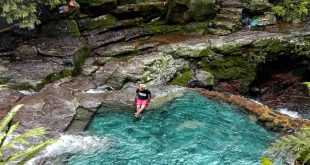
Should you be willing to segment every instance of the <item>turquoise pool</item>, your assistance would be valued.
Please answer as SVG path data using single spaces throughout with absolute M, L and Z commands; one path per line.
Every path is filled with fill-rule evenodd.
M 259 164 L 260 157 L 274 138 L 274 134 L 266 130 L 251 120 L 236 107 L 223 103 L 216 102 L 205 98 L 196 93 L 188 93 L 183 96 L 165 105 L 158 109 L 145 112 L 140 120 L 135 120 L 132 112 L 125 111 L 121 112 L 104 110 L 101 113 L 97 114 L 89 126 L 87 132 L 92 135 L 109 138 L 111 141 L 111 147 L 100 150 L 72 155 L 66 162 L 66 164 L 75 165 L 175 165 L 254 165 Z

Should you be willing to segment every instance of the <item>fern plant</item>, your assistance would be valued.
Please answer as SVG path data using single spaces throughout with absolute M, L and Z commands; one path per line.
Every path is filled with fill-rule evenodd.
M 308 15 L 309 17 L 310 9 L 310 0 L 283 0 L 279 2 L 281 3 L 276 4 L 272 9 L 275 14 L 280 17 L 284 20 L 289 22 L 300 21 L 304 20 Z
M 273 165 L 272 161 L 268 158 L 266 157 L 262 157 L 261 159 L 261 163 L 259 164 L 264 165 Z
M 19 125 L 19 123 L 18 122 L 12 125 L 10 125 L 16 113 L 24 106 L 21 104 L 12 108 L 12 109 L 8 114 L 0 123 L 0 134 L 1 132 L 0 139 L 0 165 L 5 164 L 11 162 L 18 162 L 18 164 L 23 164 L 28 160 L 32 158 L 32 157 L 43 149 L 48 145 L 54 142 L 55 141 L 50 139 L 35 145 L 30 144 L 27 140 L 27 139 L 32 138 L 36 138 L 41 137 L 46 134 L 44 128 L 35 128 L 27 131 L 21 134 L 14 134 Z M 4 155 L 4 152 L 13 149 L 17 146 L 19 146 L 22 145 L 28 147 L 27 149 L 21 151 L 15 152 L 10 155 Z
M 310 162 L 310 127 L 306 128 L 304 128 L 292 135 L 288 135 L 281 138 L 271 145 L 270 152 L 274 154 L 275 155 L 283 155 L 292 154 L 296 160 L 300 162 L 304 165 L 305 164 L 309 164 Z
M 0 17 L 4 17 L 8 24 L 16 24 L 20 27 L 25 28 L 34 28 L 35 25 L 40 23 L 40 21 L 38 17 L 38 9 L 40 5 L 44 5 L 49 6 L 53 8 L 65 2 L 64 0 L 0 0 Z

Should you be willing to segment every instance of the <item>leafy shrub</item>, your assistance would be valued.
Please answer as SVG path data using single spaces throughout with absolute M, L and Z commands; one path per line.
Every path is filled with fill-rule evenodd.
M 304 128 L 292 135 L 288 135 L 281 138 L 271 145 L 270 152 L 277 156 L 278 155 L 283 155 L 292 154 L 296 160 L 302 163 L 303 164 L 309 164 L 310 162 L 310 127 L 306 128 Z
M 20 124 L 18 122 L 12 125 L 10 125 L 14 117 L 19 110 L 23 105 L 22 104 L 14 107 L 8 114 L 0 123 L 0 164 L 5 164 L 15 162 L 19 162 L 19 164 L 22 164 L 33 157 L 33 156 L 39 152 L 48 145 L 54 142 L 53 140 L 47 140 L 35 145 L 31 144 L 26 140 L 30 138 L 35 138 L 42 137 L 45 133 L 45 132 L 44 128 L 35 128 L 27 131 L 21 134 L 16 134 L 14 133 Z M 21 151 L 13 152 L 9 155 L 4 155 L 5 151 L 7 151 L 13 149 L 13 151 L 16 146 L 21 146 L 19 145 L 25 146 L 28 148 L 26 149 Z
M 53 8 L 60 4 L 64 3 L 64 0 L 0 0 L 0 16 L 4 18 L 7 22 L 7 23 L 11 24 L 15 23 L 19 25 L 19 27 L 26 28 L 33 28 L 35 25 L 40 23 L 40 21 L 37 14 L 38 12 L 39 5 L 45 5 L 49 6 Z
M 275 14 L 280 17 L 284 19 L 283 20 L 290 22 L 296 22 L 304 20 L 308 15 L 309 17 L 310 7 L 310 0 L 281 0 L 280 2 L 275 5 L 272 9 Z

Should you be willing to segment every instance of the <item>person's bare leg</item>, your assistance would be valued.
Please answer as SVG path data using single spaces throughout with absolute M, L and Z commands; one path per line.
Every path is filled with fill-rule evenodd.
M 139 108 L 135 114 L 135 117 L 137 117 L 142 113 L 146 106 L 147 105 L 141 105 L 140 110 Z
M 142 105 L 137 105 L 136 108 L 136 112 L 134 114 L 136 117 L 138 113 L 141 108 Z

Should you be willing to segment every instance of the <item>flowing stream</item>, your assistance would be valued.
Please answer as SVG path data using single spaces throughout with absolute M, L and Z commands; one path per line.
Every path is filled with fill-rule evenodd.
M 188 93 L 180 97 L 158 109 L 145 112 L 140 120 L 134 120 L 132 112 L 125 110 L 121 112 L 108 110 L 102 110 L 95 117 L 86 132 L 92 136 L 107 138 L 110 142 L 109 147 L 99 147 L 95 150 L 83 150 L 67 157 L 64 164 L 75 165 L 150 165 L 220 165 L 252 165 L 259 164 L 260 158 L 274 138 L 275 134 L 266 130 L 253 121 L 252 121 L 236 107 L 223 103 L 212 101 L 196 93 Z

